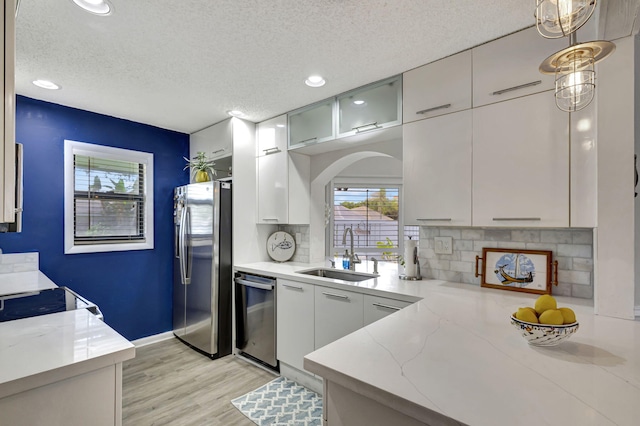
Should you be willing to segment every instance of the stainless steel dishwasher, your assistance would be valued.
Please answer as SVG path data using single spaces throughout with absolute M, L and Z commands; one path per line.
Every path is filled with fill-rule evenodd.
M 236 346 L 244 356 L 259 362 L 273 369 L 278 369 L 278 362 L 276 358 L 276 280 L 272 278 L 236 272 L 235 279 Z

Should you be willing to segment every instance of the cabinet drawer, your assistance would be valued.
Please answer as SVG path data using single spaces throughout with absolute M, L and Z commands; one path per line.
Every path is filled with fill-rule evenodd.
M 412 304 L 411 302 L 402 301 L 398 300 L 375 296 L 368 295 L 364 295 L 364 324 L 365 326 L 396 312 Z
M 471 87 L 472 77 L 471 61 L 472 57 L 471 50 L 466 51 L 404 73 L 403 78 L 403 122 L 405 123 L 450 113 L 471 108 L 472 100 L 472 91 Z
M 544 75 L 539 72 L 539 65 L 546 57 L 568 46 L 565 38 L 551 40 L 543 38 L 534 27 L 499 39 L 477 47 L 472 50 L 473 60 L 473 106 L 475 107 L 553 89 L 555 85 L 555 77 L 551 75 Z

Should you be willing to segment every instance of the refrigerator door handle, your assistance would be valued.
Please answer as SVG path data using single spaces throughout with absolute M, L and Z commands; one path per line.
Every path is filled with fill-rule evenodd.
M 184 239 L 184 251 L 185 255 L 184 257 L 185 267 L 184 274 L 185 280 L 185 284 L 191 284 L 192 255 L 192 251 L 189 246 L 188 241 L 186 234 L 186 229 L 191 229 L 191 215 L 189 207 L 185 207 L 186 212 L 185 221 L 185 228 L 183 232 L 185 236 Z
M 181 283 L 184 285 L 188 284 L 187 280 L 186 271 L 186 247 L 185 243 L 186 237 L 185 233 L 187 211 L 186 207 L 181 210 L 181 214 L 178 235 L 179 263 L 180 267 L 180 271 Z

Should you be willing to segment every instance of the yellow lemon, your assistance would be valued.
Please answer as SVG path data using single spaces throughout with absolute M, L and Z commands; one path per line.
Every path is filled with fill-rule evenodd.
M 564 321 L 563 316 L 560 310 L 554 309 L 547 309 L 540 315 L 539 320 L 540 324 L 557 325 L 562 325 Z
M 546 294 L 541 296 L 536 300 L 535 305 L 535 309 L 539 316 L 545 311 L 550 309 L 557 310 L 557 304 L 556 300 L 551 295 Z
M 531 308 L 519 308 L 515 316 L 518 319 L 522 321 L 533 323 L 537 323 L 539 322 L 537 317 Z
M 538 315 L 534 308 L 530 307 L 525 307 L 520 309 L 525 309 L 530 311 L 532 314 L 536 316 L 536 319 Z
M 563 323 L 566 324 L 570 324 L 576 322 L 576 317 L 574 312 L 571 308 L 562 307 L 558 309 L 562 314 L 563 318 Z

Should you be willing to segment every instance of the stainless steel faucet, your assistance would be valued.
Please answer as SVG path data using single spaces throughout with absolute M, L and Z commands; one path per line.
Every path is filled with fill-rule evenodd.
M 342 244 L 345 245 L 346 241 L 347 231 L 350 235 L 350 252 L 348 251 L 349 255 L 348 255 L 350 263 L 349 264 L 349 270 L 355 270 L 355 263 L 362 263 L 358 256 L 354 252 L 354 241 L 353 232 L 351 227 L 348 228 L 345 228 L 343 235 Z
M 371 261 L 373 261 L 373 272 L 374 274 L 378 274 L 378 261 L 375 257 L 371 257 Z

